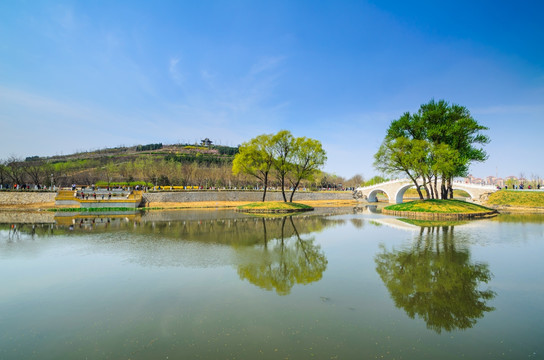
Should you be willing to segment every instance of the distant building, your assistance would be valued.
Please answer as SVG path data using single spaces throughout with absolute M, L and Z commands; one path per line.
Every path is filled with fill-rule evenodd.
M 201 140 L 201 144 L 199 145 L 203 146 L 207 146 L 208 147 L 212 145 L 212 141 L 208 138 L 204 138 L 206 139 Z

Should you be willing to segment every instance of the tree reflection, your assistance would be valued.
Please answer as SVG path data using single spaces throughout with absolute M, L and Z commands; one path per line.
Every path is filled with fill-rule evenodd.
M 268 290 L 274 290 L 280 295 L 288 295 L 295 284 L 307 284 L 320 280 L 327 266 L 327 261 L 324 254 L 318 245 L 314 244 L 314 238 L 302 239 L 296 227 L 292 216 L 281 218 L 281 232 L 278 238 L 269 241 L 266 220 L 262 219 L 264 241 L 262 246 L 254 247 L 251 255 L 245 254 L 243 255 L 251 261 L 238 265 L 238 273 L 241 279 L 245 279 L 255 285 Z
M 423 228 L 415 244 L 411 249 L 387 251 L 383 245 L 382 252 L 375 257 L 376 269 L 397 307 L 404 309 L 411 318 L 418 316 L 426 322 L 428 328 L 440 333 L 444 330 L 448 331 L 471 328 L 487 312 L 495 310 L 486 303 L 495 297 L 495 293 L 489 289 L 481 291 L 480 286 L 488 283 L 492 276 L 487 264 L 470 262 L 470 252 L 466 247 L 457 245 L 453 235 L 453 226 Z

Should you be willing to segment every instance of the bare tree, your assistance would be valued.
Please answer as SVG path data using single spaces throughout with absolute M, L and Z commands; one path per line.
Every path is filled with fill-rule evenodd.
M 37 160 L 33 161 L 28 161 L 30 162 L 25 161 L 24 165 L 24 169 L 25 173 L 29 176 L 31 182 L 35 185 L 39 185 L 44 183 L 44 179 L 46 175 L 46 163 L 42 160 Z
M 7 159 L 6 164 L 6 168 L 7 174 L 12 183 L 13 184 L 22 185 L 25 181 L 25 173 L 22 159 L 16 157 L 16 156 L 12 155 Z

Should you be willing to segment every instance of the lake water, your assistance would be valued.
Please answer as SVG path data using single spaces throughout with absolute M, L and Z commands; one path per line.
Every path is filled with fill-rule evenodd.
M 0 359 L 406 359 L 544 359 L 544 215 L 507 215 L 467 223 L 411 224 L 364 209 L 322 209 L 314 213 L 289 217 L 265 219 L 227 211 L 188 211 L 82 216 L 59 215 L 49 224 L 0 224 Z

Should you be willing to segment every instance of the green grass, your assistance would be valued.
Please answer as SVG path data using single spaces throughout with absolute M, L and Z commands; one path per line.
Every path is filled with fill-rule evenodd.
M 487 204 L 492 205 L 504 205 L 526 207 L 544 207 L 544 192 L 540 191 L 528 191 L 506 190 L 501 190 L 493 193 L 489 197 Z
M 271 212 L 294 211 L 308 211 L 314 209 L 310 206 L 298 203 L 290 202 L 256 202 L 237 207 L 239 210 L 246 211 L 254 211 Z
M 404 193 L 404 197 L 409 198 L 418 198 L 419 196 L 416 189 L 414 188 L 410 188 Z M 470 196 L 466 191 L 460 190 L 455 189 L 454 191 L 453 189 L 454 197 L 469 198 Z M 425 196 L 425 192 L 423 189 L 421 190 L 424 196 Z
M 421 200 L 392 205 L 385 207 L 385 209 L 395 211 L 423 212 L 432 213 L 453 213 L 457 214 L 462 213 L 478 213 L 492 211 L 493 210 L 483 206 L 458 200 L 447 200 L 431 199 L 422 201 Z

